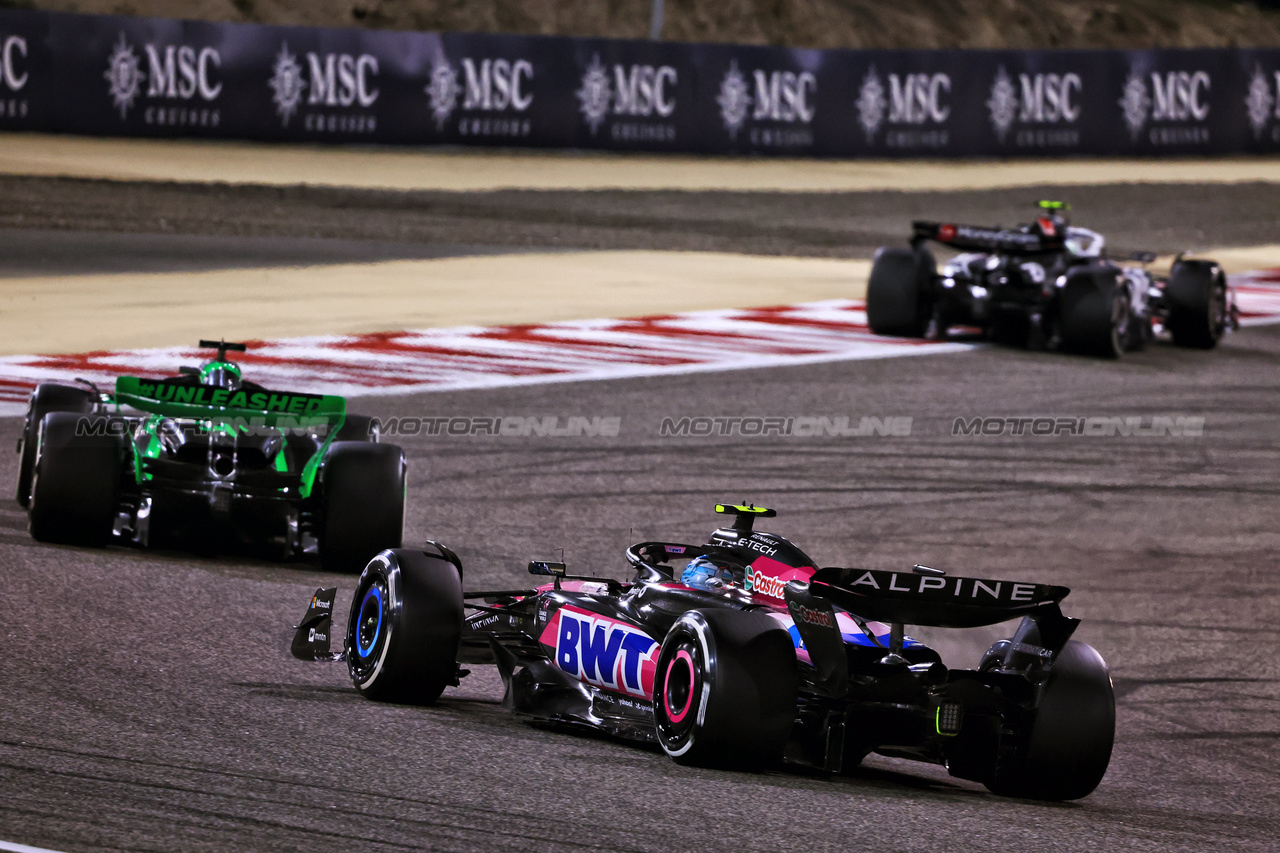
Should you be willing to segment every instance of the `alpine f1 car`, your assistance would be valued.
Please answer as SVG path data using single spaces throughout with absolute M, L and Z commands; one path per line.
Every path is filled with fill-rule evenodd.
M 217 348 L 216 356 L 201 367 L 183 367 L 177 377 L 155 380 L 126 376 L 117 378 L 114 393 L 101 393 L 95 386 L 39 385 L 31 396 L 17 451 L 21 456 L 16 498 L 28 510 L 30 535 L 43 542 L 102 546 L 114 540 L 143 546 L 194 539 L 213 545 L 228 541 L 271 543 L 286 557 L 317 549 L 323 567 L 357 572 L 379 551 L 401 545 L 406 479 L 406 460 L 401 448 L 380 443 L 371 418 L 348 414 L 342 397 L 275 391 L 242 379 L 240 367 L 228 359 L 227 352 L 245 352 L 245 344 L 201 341 L 201 348 Z
M 1106 663 L 1092 647 L 1070 639 L 1080 620 L 1064 616 L 1059 604 L 1070 591 L 1062 586 L 952 576 L 922 565 L 903 572 L 818 566 L 784 537 L 752 530 L 755 519 L 776 515 L 766 508 L 720 505 L 715 510 L 734 516 L 733 526 L 715 530 L 705 544 L 643 541 L 625 551 L 635 576 L 628 582 L 569 574 L 563 563 L 533 561 L 529 573 L 553 578 L 537 588 L 463 592 L 463 566 L 452 550 L 433 542 L 425 550 L 391 549 L 376 555 L 359 578 L 349 613 L 342 653 L 329 652 L 336 589 L 317 590 L 294 636 L 291 652 L 302 660 L 345 660 L 354 686 L 370 700 L 430 704 L 478 664 L 496 665 L 505 683 L 504 706 L 533 722 L 591 729 L 637 742 L 656 743 L 679 764 L 761 768 L 785 761 L 836 773 L 848 771 L 872 753 L 943 764 L 953 776 L 980 782 L 998 794 L 1054 800 L 1083 798 L 1097 787 L 1109 764 L 1115 725 L 1114 694 Z M 949 669 L 936 651 L 904 633 L 907 624 L 964 629 L 1022 618 L 1010 637 L 993 644 L 972 669 Z
M 1059 349 L 1111 358 L 1140 348 L 1166 330 L 1178 346 L 1212 349 L 1230 325 L 1239 328 L 1235 296 L 1221 267 L 1213 261 L 1177 257 L 1167 278 L 1155 278 L 1146 267 L 1156 256 L 1139 252 L 1130 258 L 1137 263 L 1122 264 L 1105 256 L 1105 239 L 1097 232 L 1069 225 L 1061 202 L 1040 202 L 1041 213 L 1034 222 L 1011 230 L 916 220 L 909 248 L 883 247 L 876 254 L 868 286 L 866 304 L 869 327 L 878 334 L 912 337 L 943 337 L 951 327 L 976 327 L 994 340 L 1037 348 Z M 939 270 L 928 245 L 929 240 L 960 251 Z

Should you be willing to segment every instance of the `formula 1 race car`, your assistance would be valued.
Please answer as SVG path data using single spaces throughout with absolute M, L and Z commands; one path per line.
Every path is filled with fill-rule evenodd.
M 379 551 L 401 545 L 406 481 L 405 455 L 400 448 L 380 443 L 371 418 L 347 414 L 344 398 L 270 390 L 241 378 L 241 367 L 227 359 L 228 351 L 245 352 L 245 344 L 201 341 L 200 348 L 217 348 L 216 356 L 201 367 L 183 367 L 177 377 L 155 380 L 126 376 L 117 379 L 114 395 L 94 388 L 41 383 L 32 393 L 17 450 L 21 457 L 16 500 L 28 510 L 30 535 L 43 542 L 102 546 L 114 540 L 145 546 L 195 539 L 212 546 L 232 541 L 272 544 L 284 558 L 315 549 L 326 569 L 358 571 Z
M 1168 278 L 1155 278 L 1145 266 L 1156 259 L 1151 253 L 1137 253 L 1130 258 L 1137 264 L 1121 264 L 1105 256 L 1105 240 L 1097 232 L 1069 225 L 1061 202 L 1040 202 L 1041 213 L 1035 222 L 1012 230 L 920 221 L 914 222 L 910 248 L 882 247 L 875 256 L 866 298 L 868 324 L 874 333 L 907 337 L 944 337 L 950 327 L 976 327 L 994 341 L 1110 357 L 1140 348 L 1166 329 L 1177 346 L 1212 349 L 1229 326 L 1239 328 L 1234 292 L 1220 266 L 1213 261 L 1176 258 Z M 925 244 L 930 241 L 961 251 L 938 271 L 936 260 Z
M 633 741 L 655 743 L 681 764 L 757 768 L 785 761 L 835 773 L 850 770 L 871 753 L 943 764 L 953 776 L 978 781 L 998 794 L 1053 800 L 1081 799 L 1097 787 L 1109 764 L 1115 725 L 1114 695 L 1107 665 L 1092 647 L 1070 639 L 1080 620 L 1064 616 L 1058 604 L 1070 592 L 1065 587 L 953 576 L 921 565 L 905 572 L 821 567 L 782 536 L 753 531 L 753 521 L 775 515 L 771 509 L 720 505 L 715 510 L 734 516 L 733 526 L 715 530 L 706 544 L 643 542 L 625 551 L 636 575 L 629 581 L 569 575 L 563 563 L 531 561 L 529 572 L 553 578 L 537 588 L 463 593 L 461 561 L 443 545 L 384 551 L 371 561 L 356 584 L 342 653 L 329 651 L 336 589 L 317 590 L 294 636 L 291 652 L 302 660 L 345 660 L 355 688 L 374 700 L 428 704 L 470 672 L 464 665 L 495 664 L 505 682 L 504 706 L 534 722 L 590 729 Z M 962 629 L 1020 619 L 1011 638 L 994 643 L 973 669 L 949 669 L 935 650 L 905 635 L 906 623 Z

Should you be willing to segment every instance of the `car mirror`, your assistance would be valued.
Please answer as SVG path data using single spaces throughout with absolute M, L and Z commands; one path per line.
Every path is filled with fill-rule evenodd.
M 565 563 L 561 562 L 540 561 L 536 560 L 528 562 L 528 574 L 537 575 L 563 577 L 567 574 L 567 568 Z

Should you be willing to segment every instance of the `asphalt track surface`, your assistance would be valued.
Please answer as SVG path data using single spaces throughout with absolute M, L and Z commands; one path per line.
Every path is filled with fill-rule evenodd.
M 0 643 L 9 671 L 0 713 L 0 840 L 63 850 L 759 850 L 1273 850 L 1280 831 L 1280 665 L 1277 661 L 1280 531 L 1280 328 L 1242 330 L 1209 354 L 1158 346 L 1115 363 L 995 348 L 960 354 L 366 400 L 358 408 L 375 416 L 574 416 L 622 418 L 619 436 L 578 438 L 401 436 L 412 470 L 406 544 L 437 538 L 460 552 L 471 588 L 527 584 L 526 560 L 563 554 L 573 570 L 625 577 L 624 545 L 647 538 L 699 538 L 715 527 L 714 502 L 747 499 L 781 510 L 770 529 L 794 539 L 821 563 L 902 569 L 918 561 L 964 574 L 1067 584 L 1066 611 L 1085 620 L 1078 634 L 1110 660 L 1118 698 L 1117 746 L 1108 775 L 1092 797 L 1058 806 L 1003 799 L 928 765 L 874 757 L 847 779 L 790 773 L 740 774 L 679 768 L 657 751 L 526 726 L 501 709 L 499 680 L 482 667 L 430 709 L 373 704 L 356 696 L 341 665 L 297 663 L 287 652 L 291 630 L 317 586 L 340 586 L 339 613 L 345 613 L 354 579 L 247 555 L 76 549 L 35 544 L 16 503 L 0 503 Z M 660 424 L 685 416 L 911 416 L 912 434 L 901 437 L 663 437 Z M 956 436 L 954 419 L 971 417 L 1204 416 L 1201 436 Z M 971 666 L 998 632 L 919 632 L 955 666 Z M 15 482 L 16 454 L 0 454 L 0 484 Z M 18 420 L 0 420 L 0 446 L 17 438 Z
M 52 229 L 149 235 L 200 235 L 245 238 L 248 257 L 269 257 L 261 238 L 320 238 L 337 242 L 329 249 L 313 245 L 317 264 L 334 255 L 389 259 L 476 246 L 533 249 L 653 249 L 736 252 L 753 254 L 867 258 L 881 245 L 906 243 L 912 218 L 1009 227 L 1033 218 L 1037 199 L 1060 199 L 1072 203 L 1074 221 L 1108 235 L 1111 252 L 1150 251 L 1164 253 L 1277 243 L 1277 193 L 1273 183 L 1055 185 L 949 192 L 821 192 L 541 190 L 446 191 L 354 189 L 306 186 L 209 185 L 12 176 L 0 175 L 0 228 Z M 352 241 L 372 241 L 382 248 L 352 251 Z M 389 240 L 417 248 L 389 249 Z

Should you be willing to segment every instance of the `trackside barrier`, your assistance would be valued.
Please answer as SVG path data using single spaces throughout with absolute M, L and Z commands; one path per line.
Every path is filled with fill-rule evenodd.
M 133 137 L 192 137 L 313 142 L 480 145 L 832 157 L 923 157 L 1214 154 L 1280 151 L 1280 49 L 862 51 L 549 37 L 288 27 L 0 10 L 0 128 Z

